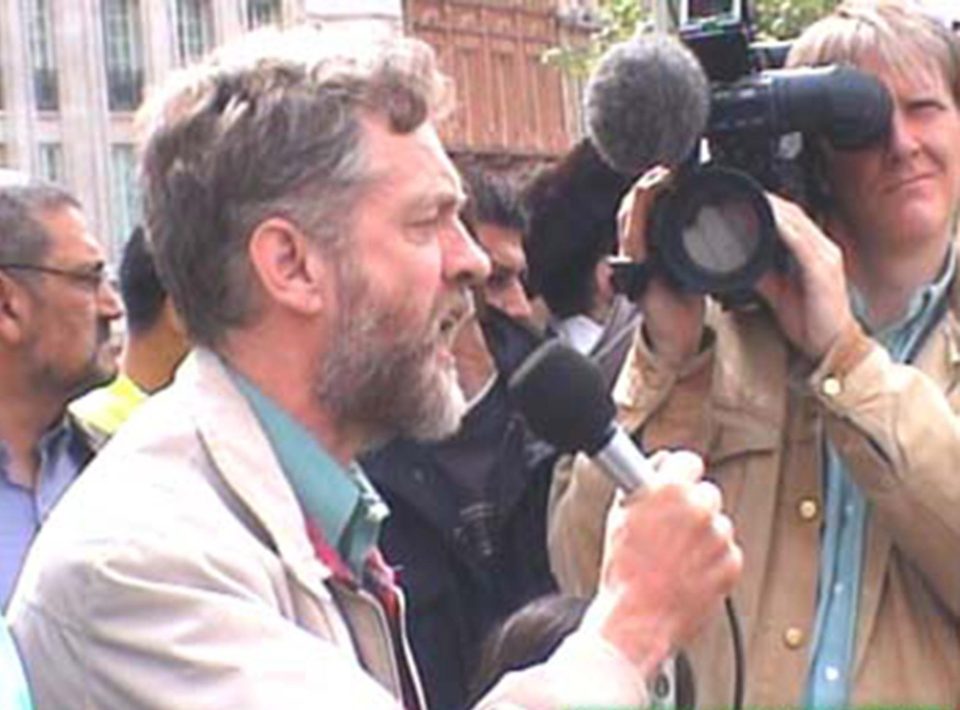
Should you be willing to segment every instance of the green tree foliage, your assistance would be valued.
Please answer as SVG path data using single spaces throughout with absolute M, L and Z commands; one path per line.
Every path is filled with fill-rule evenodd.
M 840 0 L 756 0 L 756 22 L 761 36 L 780 39 L 789 39 L 795 37 L 805 28 L 834 9 Z
M 594 64 L 608 47 L 630 37 L 638 25 L 650 18 L 645 0 L 598 0 L 599 15 L 595 18 L 595 28 L 590 34 L 586 42 L 550 48 L 542 56 L 543 61 L 559 65 L 566 70 L 578 74 L 587 74 Z
M 544 60 L 561 66 L 576 73 L 587 73 L 600 55 L 612 44 L 629 37 L 640 23 L 650 20 L 650 0 L 599 0 L 598 5 L 600 14 L 596 31 L 591 34 L 589 40 L 580 46 L 552 48 L 545 53 Z M 840 0 L 753 0 L 758 37 L 766 39 L 789 39 L 796 36 L 811 23 L 833 10 Z

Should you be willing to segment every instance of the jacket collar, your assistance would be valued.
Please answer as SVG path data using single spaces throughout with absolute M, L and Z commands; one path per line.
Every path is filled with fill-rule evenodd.
M 307 533 L 306 523 L 302 510 L 269 442 L 248 402 L 233 382 L 225 366 L 214 352 L 197 347 L 178 372 L 177 385 L 192 391 L 189 399 L 196 407 L 194 415 L 200 437 L 213 460 L 217 473 L 224 483 L 268 534 L 280 557 L 299 582 L 319 598 L 330 598 L 324 582 L 332 577 L 332 570 L 317 559 Z
M 931 377 L 944 392 L 955 387 L 960 377 L 960 263 L 954 270 L 953 278 L 947 293 L 947 311 L 943 317 L 942 325 L 934 329 L 915 360 L 916 365 Z M 956 249 L 954 260 L 960 260 L 960 249 Z

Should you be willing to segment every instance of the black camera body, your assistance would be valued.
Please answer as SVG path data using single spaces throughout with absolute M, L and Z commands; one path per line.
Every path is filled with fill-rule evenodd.
M 708 157 L 701 146 L 679 167 L 673 184 L 654 205 L 648 228 L 651 263 L 642 268 L 662 270 L 681 290 L 711 294 L 727 306 L 736 306 L 753 300 L 755 280 L 771 268 L 786 269 L 790 261 L 778 237 L 772 211 L 763 191 L 777 192 L 809 208 L 815 183 L 806 162 L 805 141 L 825 141 L 838 150 L 854 150 L 876 144 L 887 136 L 892 114 L 892 100 L 884 85 L 872 76 L 846 65 L 781 70 L 789 44 L 755 44 L 748 8 L 738 0 L 681 0 L 679 36 L 700 62 L 710 83 L 710 116 L 702 136 Z M 628 276 L 626 264 L 614 264 L 614 288 L 639 288 L 646 277 Z

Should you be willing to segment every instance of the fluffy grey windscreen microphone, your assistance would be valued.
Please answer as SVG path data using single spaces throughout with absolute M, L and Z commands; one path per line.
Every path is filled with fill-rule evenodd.
M 585 94 L 585 112 L 589 137 L 605 161 L 620 173 L 636 177 L 657 164 L 676 166 L 690 154 L 706 127 L 709 115 L 710 95 L 707 77 L 694 54 L 677 39 L 661 32 L 636 36 L 612 47 L 605 53 L 588 82 Z

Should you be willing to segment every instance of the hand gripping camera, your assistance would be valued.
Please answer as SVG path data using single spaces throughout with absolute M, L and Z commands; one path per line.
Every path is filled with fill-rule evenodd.
M 751 16 L 739 0 L 680 0 L 679 36 L 699 61 L 710 83 L 709 113 L 701 144 L 679 167 L 674 183 L 654 205 L 648 228 L 650 256 L 648 265 L 614 263 L 614 287 L 633 296 L 643 287 L 653 268 L 661 270 L 683 291 L 712 294 L 726 305 L 735 306 L 752 300 L 755 281 L 769 268 L 787 268 L 786 250 L 777 237 L 773 214 L 763 190 L 779 192 L 809 207 L 816 178 L 806 164 L 803 146 L 808 141 L 825 141 L 838 150 L 858 150 L 885 140 L 891 122 L 892 100 L 884 85 L 872 76 L 848 66 L 789 69 L 772 69 L 782 65 L 789 45 L 753 44 Z

